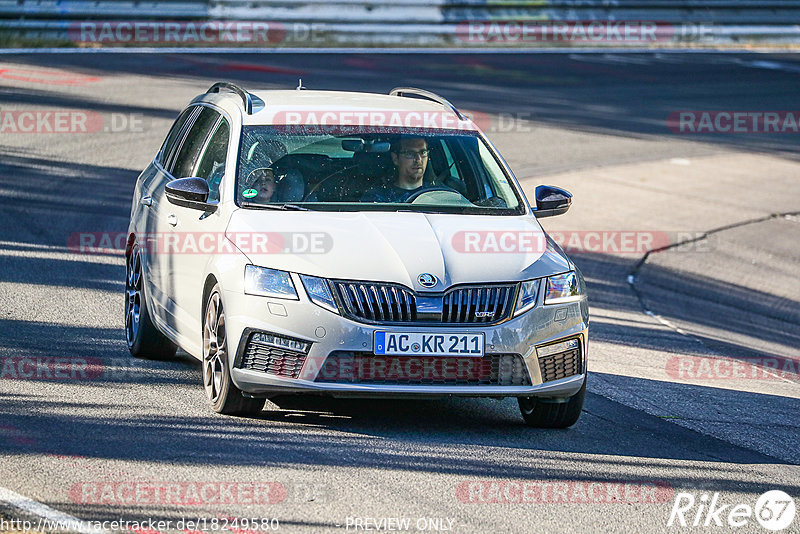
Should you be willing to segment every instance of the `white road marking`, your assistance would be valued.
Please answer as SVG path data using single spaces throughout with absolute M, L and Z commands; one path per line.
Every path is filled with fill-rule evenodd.
M 83 521 L 77 518 L 52 508 L 46 505 L 23 496 L 4 487 L 0 487 L 0 501 L 18 509 L 42 519 L 39 523 L 37 530 L 58 530 L 74 532 L 78 532 L 82 534 L 106 534 L 110 531 L 95 528 Z M 64 527 L 59 529 L 54 528 L 57 524 Z
M 698 343 L 711 353 L 732 361 L 739 361 L 735 358 L 729 357 L 722 355 L 708 344 L 700 337 L 688 332 L 659 314 L 655 313 L 648 308 L 641 302 L 644 314 L 659 322 L 666 327 Z M 772 377 L 792 384 L 794 381 L 780 375 L 776 372 L 772 372 L 769 368 L 763 368 L 763 372 Z M 628 274 L 626 278 L 627 283 L 635 290 L 637 280 L 637 276 L 633 274 Z M 680 242 L 663 249 L 652 250 L 651 253 L 657 253 L 662 252 L 676 246 L 680 246 Z M 703 239 L 707 238 L 709 234 L 706 234 Z M 787 218 L 792 215 L 786 215 Z

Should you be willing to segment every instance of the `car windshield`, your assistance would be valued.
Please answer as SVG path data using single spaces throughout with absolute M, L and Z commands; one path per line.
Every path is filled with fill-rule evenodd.
M 520 194 L 485 142 L 476 132 L 406 129 L 371 129 L 367 132 L 300 130 L 276 126 L 244 126 L 240 146 L 236 186 L 237 204 L 246 208 L 270 208 L 285 207 L 332 211 L 356 211 L 367 210 L 390 211 L 407 210 L 428 212 L 515 215 L 525 213 Z

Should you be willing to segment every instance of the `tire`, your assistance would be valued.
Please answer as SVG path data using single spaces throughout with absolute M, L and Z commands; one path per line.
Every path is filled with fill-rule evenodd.
M 539 428 L 567 428 L 576 423 L 581 413 L 586 389 L 586 377 L 579 391 L 565 401 L 555 402 L 534 397 L 519 397 L 518 402 L 522 416 L 528 426 Z
M 248 415 L 260 412 L 265 404 L 265 399 L 251 398 L 245 397 L 232 381 L 230 373 L 228 346 L 225 325 L 225 315 L 219 286 L 215 285 L 209 295 L 204 307 L 203 322 L 203 384 L 209 404 L 215 412 L 230 415 Z
M 173 358 L 178 348 L 156 328 L 149 315 L 146 298 L 141 259 L 141 250 L 135 242 L 126 260 L 125 320 L 125 330 L 127 345 L 131 354 L 137 358 L 162 360 Z

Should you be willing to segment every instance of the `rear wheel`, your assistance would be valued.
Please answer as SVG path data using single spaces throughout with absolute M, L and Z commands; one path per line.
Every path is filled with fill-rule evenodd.
M 532 397 L 519 397 L 518 401 L 521 413 L 527 425 L 539 428 L 566 428 L 576 423 L 581 413 L 586 389 L 586 377 L 581 388 L 577 393 L 567 399 L 557 401 Z
M 203 382 L 207 398 L 213 410 L 219 413 L 234 415 L 242 415 L 258 413 L 263 409 L 266 399 L 256 399 L 244 397 L 242 391 L 238 389 L 232 381 L 230 374 L 229 359 L 225 317 L 219 286 L 214 286 L 206 302 L 203 324 Z
M 174 357 L 177 347 L 157 329 L 150 318 L 145 296 L 141 252 L 138 244 L 134 244 L 126 261 L 125 318 L 125 327 L 126 339 L 129 350 L 134 357 L 149 359 L 166 359 Z

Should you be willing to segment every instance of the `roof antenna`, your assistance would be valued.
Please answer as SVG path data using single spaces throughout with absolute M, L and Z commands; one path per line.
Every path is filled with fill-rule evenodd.
M 307 88 L 302 85 L 302 80 L 303 79 L 299 78 L 298 87 L 297 85 L 296 90 L 304 90 Z

